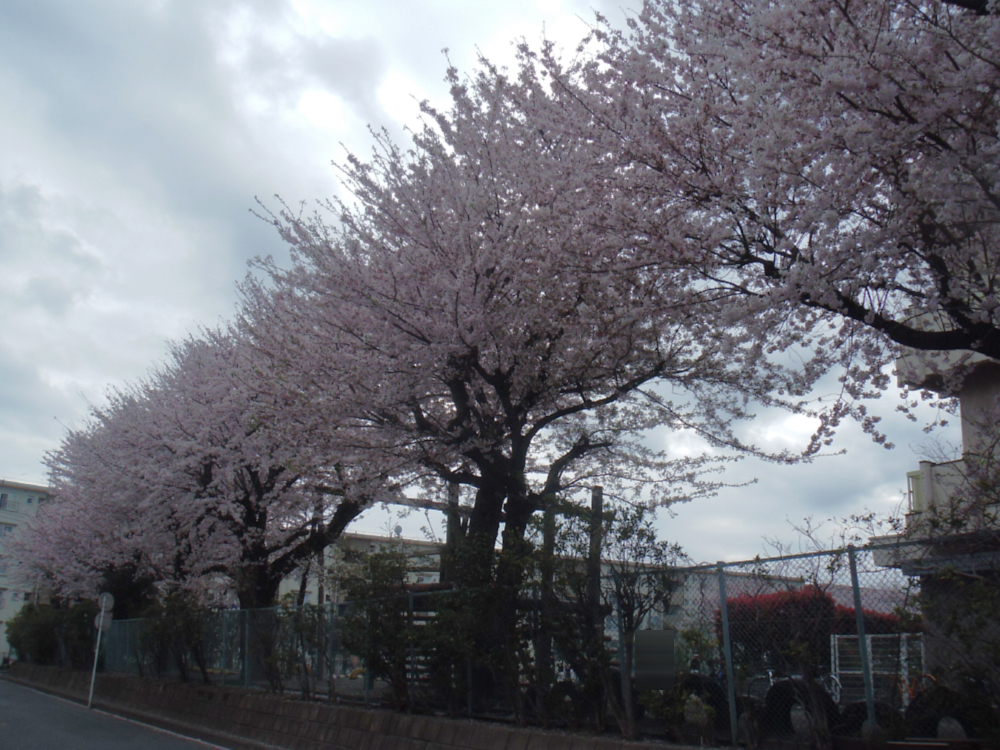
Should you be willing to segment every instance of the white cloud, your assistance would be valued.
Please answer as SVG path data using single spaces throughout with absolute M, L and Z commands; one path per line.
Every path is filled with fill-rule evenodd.
M 420 120 L 421 115 L 420 108 L 421 102 L 430 99 L 429 95 L 410 77 L 403 71 L 396 69 L 388 71 L 379 88 L 377 94 L 379 103 L 388 115 L 400 126 L 412 125 Z
M 306 120 L 311 126 L 320 129 L 343 133 L 347 128 L 348 121 L 345 115 L 345 107 L 343 101 L 338 97 L 326 91 L 313 89 L 303 92 L 296 109 Z

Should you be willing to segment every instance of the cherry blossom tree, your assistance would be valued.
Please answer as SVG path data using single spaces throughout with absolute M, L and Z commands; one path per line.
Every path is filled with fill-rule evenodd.
M 472 569 L 486 575 L 501 524 L 505 554 L 518 551 L 530 516 L 552 498 L 593 481 L 647 502 L 667 503 L 714 490 L 701 474 L 710 459 L 698 456 L 671 460 L 642 442 L 658 426 L 697 431 L 715 447 L 751 451 L 732 432 L 731 419 L 747 416 L 751 402 L 768 403 L 803 390 L 803 379 L 768 362 L 760 342 L 738 320 L 720 331 L 719 322 L 689 315 L 678 299 L 692 292 L 682 275 L 653 270 L 630 236 L 607 230 L 608 205 L 622 200 L 615 165 L 591 143 L 563 135 L 557 123 L 560 104 L 529 78 L 512 79 L 487 64 L 468 81 L 451 71 L 453 106 L 447 113 L 424 107 L 428 119 L 407 153 L 382 136 L 370 163 L 352 157 L 342 171 L 352 199 L 325 203 L 314 216 L 286 208 L 266 215 L 292 247 L 291 269 L 265 263 L 266 283 L 247 282 L 245 320 L 254 340 L 325 423 L 349 427 L 358 453 L 373 463 L 386 462 L 415 481 L 463 485 L 474 495 L 467 535 L 480 557 Z
M 627 202 L 615 220 L 660 257 L 663 269 L 685 269 L 717 296 L 730 295 L 735 315 L 782 310 L 787 345 L 809 341 L 815 367 L 845 366 L 849 396 L 863 396 L 867 387 L 885 388 L 884 364 L 903 346 L 924 350 L 963 350 L 1000 360 L 1000 304 L 996 248 L 1000 233 L 1000 20 L 994 3 L 924 0 L 874 0 L 860 4 L 835 0 L 698 0 L 682 3 L 648 0 L 625 32 L 599 22 L 586 53 L 564 66 L 551 48 L 523 51 L 525 71 L 544 70 L 559 97 L 577 112 L 563 126 L 615 157 Z
M 280 580 L 335 539 L 347 524 L 371 502 L 379 482 L 366 483 L 328 454 L 320 455 L 308 432 L 279 403 L 262 397 L 260 363 L 251 359 L 247 343 L 228 333 L 208 331 L 202 339 L 190 339 L 171 347 L 169 362 L 153 371 L 146 381 L 110 392 L 107 406 L 92 408 L 91 421 L 82 429 L 70 431 L 61 448 L 48 456 L 54 499 L 22 541 L 26 559 L 68 595 L 93 593 L 106 569 L 136 563 L 164 586 L 206 591 L 229 587 L 244 607 L 272 605 Z

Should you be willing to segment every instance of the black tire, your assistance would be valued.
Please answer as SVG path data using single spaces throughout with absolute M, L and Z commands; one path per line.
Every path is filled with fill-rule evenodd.
M 908 736 L 923 738 L 936 738 L 939 721 L 947 716 L 959 722 L 969 739 L 978 737 L 966 707 L 967 699 L 958 693 L 942 686 L 936 685 L 917 695 L 909 704 L 905 713 L 906 728 Z
M 793 733 L 791 718 L 792 706 L 797 703 L 809 710 L 809 695 L 806 684 L 803 680 L 784 679 L 771 686 L 765 698 L 764 714 L 761 723 L 761 731 L 766 735 L 789 735 Z M 832 727 L 838 724 L 840 718 L 838 708 L 832 699 L 818 683 L 815 689 L 821 708 L 825 715 L 828 726 Z

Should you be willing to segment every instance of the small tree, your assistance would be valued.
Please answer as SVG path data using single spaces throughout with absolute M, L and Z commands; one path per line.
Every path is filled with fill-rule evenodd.
M 191 660 L 197 666 L 204 684 L 210 684 L 204 629 L 204 620 L 208 611 L 190 594 L 173 593 L 150 605 L 143 613 L 143 626 L 142 637 L 154 662 L 154 667 L 159 674 L 173 661 L 181 680 L 187 682 L 190 678 Z
M 410 704 L 407 670 L 410 640 L 406 587 L 408 564 L 405 553 L 400 550 L 385 550 L 363 555 L 354 571 L 342 579 L 343 588 L 350 605 L 347 615 L 341 621 L 343 643 L 346 649 L 365 658 L 366 679 L 384 678 L 388 681 L 396 709 L 407 709 Z
M 612 513 L 605 541 L 604 557 L 610 573 L 604 588 L 605 601 L 612 607 L 618 622 L 619 637 L 621 641 L 621 711 L 614 711 L 625 736 L 630 739 L 635 738 L 636 715 L 632 676 L 634 662 L 633 641 L 636 631 L 648 624 L 647 618 L 655 611 L 666 614 L 673 596 L 683 583 L 674 570 L 686 558 L 679 545 L 658 540 L 652 516 L 644 506 L 622 506 Z
M 558 592 L 565 605 L 557 643 L 584 682 L 585 689 L 597 679 L 606 702 L 622 732 L 628 738 L 635 738 L 637 709 L 633 693 L 633 639 L 636 631 L 648 625 L 653 612 L 667 613 L 672 598 L 683 582 L 674 569 L 687 559 L 679 546 L 658 539 L 652 513 L 645 507 L 624 504 L 606 513 L 602 529 L 602 576 L 598 611 L 593 611 L 591 583 L 581 562 L 590 548 L 590 527 L 581 516 L 569 519 L 562 528 L 561 543 L 569 554 L 559 561 Z M 620 681 L 616 684 L 605 642 L 605 619 L 610 614 L 617 628 L 621 654 Z M 567 637 L 566 627 L 573 628 L 577 638 Z

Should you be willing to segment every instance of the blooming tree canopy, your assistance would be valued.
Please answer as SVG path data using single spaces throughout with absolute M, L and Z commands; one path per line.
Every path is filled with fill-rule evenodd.
M 697 0 L 683 3 L 649 0 L 624 33 L 601 24 L 593 36 L 592 54 L 562 67 L 550 49 L 523 52 L 529 69 L 540 59 L 564 101 L 577 103 L 577 116 L 566 121 L 582 139 L 599 140 L 620 165 L 622 188 L 634 201 L 618 220 L 659 255 L 664 267 L 686 269 L 719 295 L 727 294 L 748 312 L 783 309 L 787 344 L 808 340 L 817 366 L 846 365 L 848 393 L 859 397 L 869 383 L 884 388 L 883 366 L 899 345 L 925 350 L 967 350 L 1000 360 L 1000 304 L 996 247 L 1000 236 L 1000 16 L 979 2 L 945 4 L 934 0 L 874 0 L 857 4 L 838 0 Z
M 53 500 L 19 542 L 30 568 L 47 576 L 59 591 L 69 596 L 95 592 L 106 570 L 133 563 L 165 586 L 217 591 L 220 583 L 236 594 L 242 606 L 271 605 L 281 579 L 328 544 L 371 500 L 359 483 L 345 481 L 347 473 L 326 455 L 319 458 L 305 431 L 257 388 L 261 364 L 250 359 L 246 342 L 226 333 L 210 332 L 200 339 L 191 339 L 172 346 L 169 360 L 141 383 L 109 393 L 108 406 L 92 408 L 91 421 L 81 429 L 70 430 L 60 449 L 49 455 Z
M 480 549 L 491 553 L 503 517 L 505 550 L 522 540 L 529 517 L 550 498 L 589 481 L 644 493 L 643 500 L 664 503 L 714 489 L 699 478 L 705 457 L 671 460 L 641 443 L 645 432 L 662 425 L 699 431 L 713 445 L 748 450 L 731 431 L 731 419 L 746 416 L 750 401 L 769 402 L 802 390 L 802 379 L 768 363 L 759 339 L 748 336 L 739 320 L 728 326 L 691 315 L 677 300 L 690 293 L 682 276 L 650 269 L 645 251 L 624 234 L 607 231 L 608 204 L 621 201 L 615 165 L 594 144 L 563 134 L 557 125 L 561 105 L 527 77 L 513 80 L 487 64 L 468 82 L 451 72 L 453 106 L 447 113 L 425 107 L 428 121 L 406 153 L 382 136 L 371 163 L 352 158 L 342 172 L 354 200 L 324 204 L 324 211 L 309 217 L 286 208 L 268 216 L 292 247 L 293 266 L 287 270 L 266 264 L 268 284 L 246 284 L 246 321 L 253 336 L 306 401 L 329 425 L 349 426 L 360 454 L 426 479 L 469 487 L 475 498 L 467 531 Z

